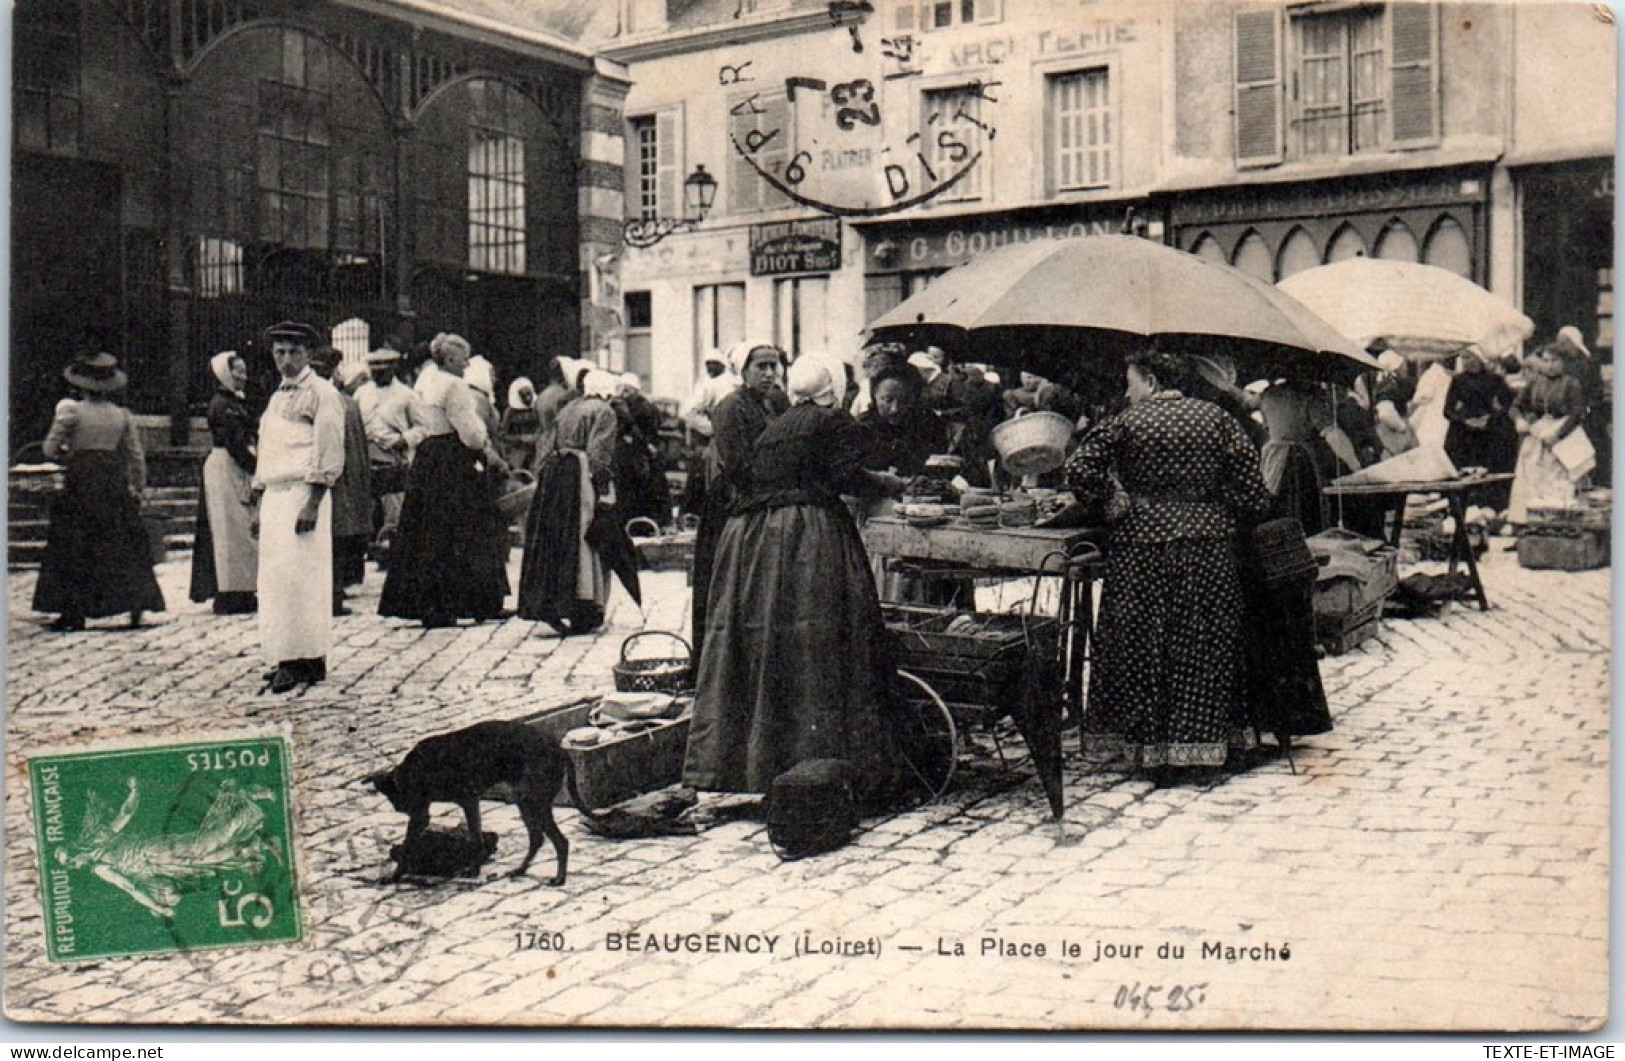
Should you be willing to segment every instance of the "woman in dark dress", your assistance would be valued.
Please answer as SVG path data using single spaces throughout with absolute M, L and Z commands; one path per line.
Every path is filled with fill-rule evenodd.
M 580 393 L 563 405 L 547 441 L 551 451 L 540 453 L 537 490 L 527 515 L 518 605 L 520 618 L 544 621 L 565 636 L 590 632 L 602 624 L 610 590 L 609 567 L 600 546 L 624 545 L 624 541 L 605 541 L 591 533 L 602 508 L 615 539 L 625 537 L 618 502 L 619 488 L 614 473 L 615 452 L 619 442 L 619 420 L 609 401 L 618 387 L 618 378 L 602 370 L 589 369 L 578 374 Z
M 692 600 L 691 636 L 696 671 L 702 658 L 707 626 L 707 609 L 716 549 L 735 498 L 743 494 L 750 482 L 750 457 L 757 438 L 772 419 L 784 410 L 785 401 L 781 383 L 784 373 L 784 354 L 772 344 L 744 342 L 732 346 L 726 355 L 731 367 L 743 383 L 718 403 L 712 413 L 713 435 L 704 466 L 707 480 L 704 505 L 696 533 L 690 579 Z
M 130 628 L 139 628 L 144 611 L 164 611 L 165 603 L 153 572 L 151 545 L 140 513 L 139 498 L 147 486 L 144 454 L 132 415 L 113 399 L 125 388 L 126 378 L 112 355 L 100 353 L 71 364 L 63 374 L 77 396 L 59 403 L 43 447 L 46 458 L 65 462 L 64 486 L 52 503 L 46 547 L 33 599 L 35 611 L 59 613 L 47 628 L 59 632 L 83 631 L 87 619 L 128 613 Z
M 874 435 L 869 467 L 893 472 L 906 478 L 920 474 L 929 456 L 947 451 L 947 429 L 937 414 L 926 406 L 924 382 L 915 366 L 886 367 L 871 381 L 872 405 L 859 416 L 858 421 Z
M 1493 473 L 1511 472 L 1516 464 L 1519 441 L 1511 413 L 1514 397 L 1504 378 L 1490 367 L 1476 347 L 1468 347 L 1460 354 L 1457 371 L 1446 394 L 1444 414 L 1449 424 L 1445 440 L 1446 453 L 1458 469 L 1478 467 Z M 1488 505 L 1499 512 L 1507 507 L 1511 484 L 1499 483 L 1478 488 L 1467 495 L 1467 503 Z
M 480 621 L 501 618 L 507 577 L 490 545 L 495 527 L 507 523 L 498 510 L 487 471 L 505 475 L 508 467 L 498 454 L 471 387 L 462 377 L 472 350 L 460 336 L 440 334 L 431 342 L 432 361 L 423 366 L 414 387 L 427 434 L 414 456 L 400 522 L 380 600 L 379 615 L 419 620 L 425 629 L 455 626 L 460 617 Z
M 835 371 L 822 359 L 803 357 L 789 371 L 792 408 L 764 428 L 751 458 L 749 479 L 718 544 L 708 612 L 707 648 L 701 662 L 684 772 L 685 784 L 707 791 L 763 793 L 778 775 L 806 759 L 841 759 L 851 766 L 859 802 L 872 802 L 888 790 L 897 760 L 886 712 L 892 672 L 879 601 L 859 533 L 841 494 L 875 495 L 901 492 L 900 477 L 863 469 L 869 436 L 838 404 Z
M 1222 768 L 1232 746 L 1246 747 L 1251 719 L 1245 705 L 1244 603 L 1236 540 L 1239 528 L 1252 526 L 1270 510 L 1270 498 L 1260 478 L 1256 451 L 1235 421 L 1216 406 L 1182 395 L 1184 367 L 1170 355 L 1152 350 L 1129 356 L 1127 374 L 1128 410 L 1097 425 L 1067 461 L 1067 482 L 1092 518 L 1111 523 L 1099 623 L 1085 713 L 1085 730 L 1092 749 L 1124 755 L 1130 767 L 1150 771 L 1157 784 L 1178 780 L 1184 768 Z
M 207 408 L 207 421 L 214 445 L 202 469 L 202 488 L 193 546 L 190 599 L 198 604 L 212 599 L 215 614 L 251 614 L 257 611 L 256 583 L 258 562 L 257 541 L 253 533 L 252 479 L 256 461 L 255 440 L 258 422 L 247 406 L 244 390 L 248 374 L 244 361 L 232 350 L 217 355 L 209 362 L 218 387 Z

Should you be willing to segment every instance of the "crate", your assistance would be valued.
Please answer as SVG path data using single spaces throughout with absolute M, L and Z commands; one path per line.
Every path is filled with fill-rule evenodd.
M 1348 614 L 1337 616 L 1324 616 L 1317 613 L 1314 620 L 1316 641 L 1331 655 L 1338 655 L 1348 651 L 1360 643 L 1380 632 L 1383 598 L 1379 598 Z
M 575 770 L 583 801 L 593 808 L 602 808 L 679 783 L 681 779 L 689 729 L 689 717 L 661 721 L 650 729 L 620 737 L 590 748 L 565 748 Z M 599 697 L 591 697 L 543 710 L 520 721 L 540 728 L 560 741 L 570 729 L 591 725 L 588 718 Z M 574 806 L 565 786 L 555 798 L 555 805 Z M 492 798 L 504 798 L 495 792 Z
M 1584 571 L 1607 566 L 1610 561 L 1610 546 L 1608 536 L 1598 531 L 1576 531 L 1569 533 L 1528 533 L 1519 538 L 1517 545 L 1518 562 L 1521 567 L 1534 570 Z
M 952 670 L 962 669 L 963 661 L 1009 660 L 1030 648 L 1047 657 L 1057 657 L 1059 653 L 1059 625 L 1054 619 L 1016 614 L 980 613 L 886 605 L 883 612 L 888 629 L 893 633 L 904 656 L 925 666 L 941 659 Z M 957 620 L 967 617 L 977 623 L 974 631 L 961 632 L 952 628 Z

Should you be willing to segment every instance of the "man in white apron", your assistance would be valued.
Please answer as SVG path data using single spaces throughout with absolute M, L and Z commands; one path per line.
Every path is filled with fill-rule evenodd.
M 309 353 L 321 339 L 309 324 L 283 321 L 265 333 L 282 382 L 262 415 L 254 488 L 259 499 L 257 522 L 260 552 L 257 583 L 259 631 L 267 659 L 275 665 L 267 680 L 270 691 L 278 693 L 323 680 L 331 641 L 332 579 L 331 500 L 328 493 L 344 469 L 344 406 L 336 389 L 309 369 Z

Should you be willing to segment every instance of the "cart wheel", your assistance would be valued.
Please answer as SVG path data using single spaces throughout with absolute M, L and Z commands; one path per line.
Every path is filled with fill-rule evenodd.
M 935 801 L 947 791 L 954 774 L 960 749 L 956 726 L 947 705 L 930 685 L 912 673 L 899 669 L 896 702 L 901 713 L 898 742 L 909 780 L 928 794 L 921 805 Z

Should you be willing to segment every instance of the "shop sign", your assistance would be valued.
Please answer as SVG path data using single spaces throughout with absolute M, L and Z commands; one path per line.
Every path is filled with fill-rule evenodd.
M 987 225 L 970 224 L 949 229 L 916 234 L 905 231 L 885 234 L 877 233 L 868 240 L 868 269 L 874 272 L 927 270 L 952 268 L 988 251 L 1008 244 L 1119 233 L 1122 228 L 1122 216 L 1053 223 Z
M 1318 182 L 1323 186 L 1312 189 L 1286 189 L 1279 186 L 1250 187 L 1204 201 L 1193 193 L 1183 197 L 1174 204 L 1175 223 L 1181 225 L 1250 221 L 1263 219 L 1326 216 L 1373 210 L 1391 210 L 1480 202 L 1484 198 L 1482 182 L 1453 176 L 1438 176 L 1412 181 L 1400 181 L 1391 173 L 1369 180 L 1352 179 L 1348 184 L 1339 186 L 1332 181 Z
M 816 219 L 751 225 L 749 236 L 750 271 L 752 276 L 835 271 L 841 267 L 841 221 L 837 218 Z

